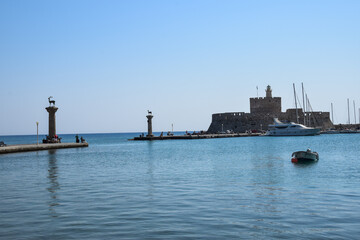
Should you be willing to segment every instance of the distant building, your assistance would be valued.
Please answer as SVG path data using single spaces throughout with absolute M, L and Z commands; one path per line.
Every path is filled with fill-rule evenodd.
M 286 122 L 297 122 L 303 124 L 305 119 L 305 126 L 319 127 L 323 129 L 332 128 L 334 126 L 330 119 L 330 112 L 305 112 L 305 118 L 302 109 L 297 109 L 298 115 L 298 120 L 296 116 L 296 109 L 287 109 L 285 113 L 281 111 L 281 97 L 272 97 L 272 90 L 270 86 L 267 86 L 266 90 L 266 98 L 259 97 L 255 98 L 250 98 L 250 113 L 240 112 L 217 113 L 212 115 L 212 122 L 208 130 L 209 133 L 215 133 L 227 130 L 240 133 L 248 131 L 263 131 L 268 129 L 268 125 L 273 123 L 273 118 L 277 118 L 281 121 Z

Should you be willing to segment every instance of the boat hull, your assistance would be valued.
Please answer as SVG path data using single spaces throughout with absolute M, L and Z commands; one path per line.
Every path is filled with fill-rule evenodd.
M 292 162 L 315 162 L 319 160 L 319 156 L 317 152 L 315 152 L 303 151 L 293 152 L 292 157 L 293 157 Z
M 303 130 L 291 131 L 292 130 L 286 131 L 277 130 L 275 131 L 268 131 L 266 135 L 269 136 L 310 136 L 319 135 L 320 133 L 320 129 L 301 129 Z

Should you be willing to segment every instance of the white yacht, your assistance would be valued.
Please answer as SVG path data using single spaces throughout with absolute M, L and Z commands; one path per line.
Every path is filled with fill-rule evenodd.
M 320 134 L 321 129 L 309 127 L 304 126 L 304 125 L 291 122 L 289 123 L 283 123 L 276 118 L 274 118 L 274 124 L 268 126 L 268 130 L 265 135 L 268 136 L 307 136 L 316 135 Z

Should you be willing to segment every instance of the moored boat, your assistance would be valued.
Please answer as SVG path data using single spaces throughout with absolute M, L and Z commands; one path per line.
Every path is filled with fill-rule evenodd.
M 319 154 L 317 152 L 313 152 L 309 149 L 306 150 L 308 151 L 298 151 L 293 153 L 291 161 L 294 163 L 303 162 L 315 162 L 319 160 Z
M 283 123 L 276 118 L 274 118 L 274 124 L 270 125 L 269 124 L 268 130 L 265 135 L 268 136 L 309 136 L 316 135 L 320 134 L 321 129 L 304 126 L 304 125 L 291 122 L 289 123 Z

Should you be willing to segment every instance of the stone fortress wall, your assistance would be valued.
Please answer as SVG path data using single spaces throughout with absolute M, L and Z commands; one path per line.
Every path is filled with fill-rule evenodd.
M 217 113 L 212 115 L 212 122 L 208 130 L 208 133 L 216 133 L 229 130 L 239 134 L 248 131 L 266 131 L 269 124 L 273 124 L 273 119 L 276 118 L 283 122 L 296 122 L 304 124 L 304 114 L 302 109 L 297 109 L 298 115 L 298 122 L 296 118 L 296 109 L 287 109 L 285 113 L 281 111 L 281 97 L 272 97 L 272 91 L 269 85 L 266 90 L 266 98 L 250 98 L 250 113 L 240 112 Z M 305 112 L 305 118 L 306 126 L 317 127 L 324 129 L 332 128 L 334 126 L 330 119 L 330 112 Z

